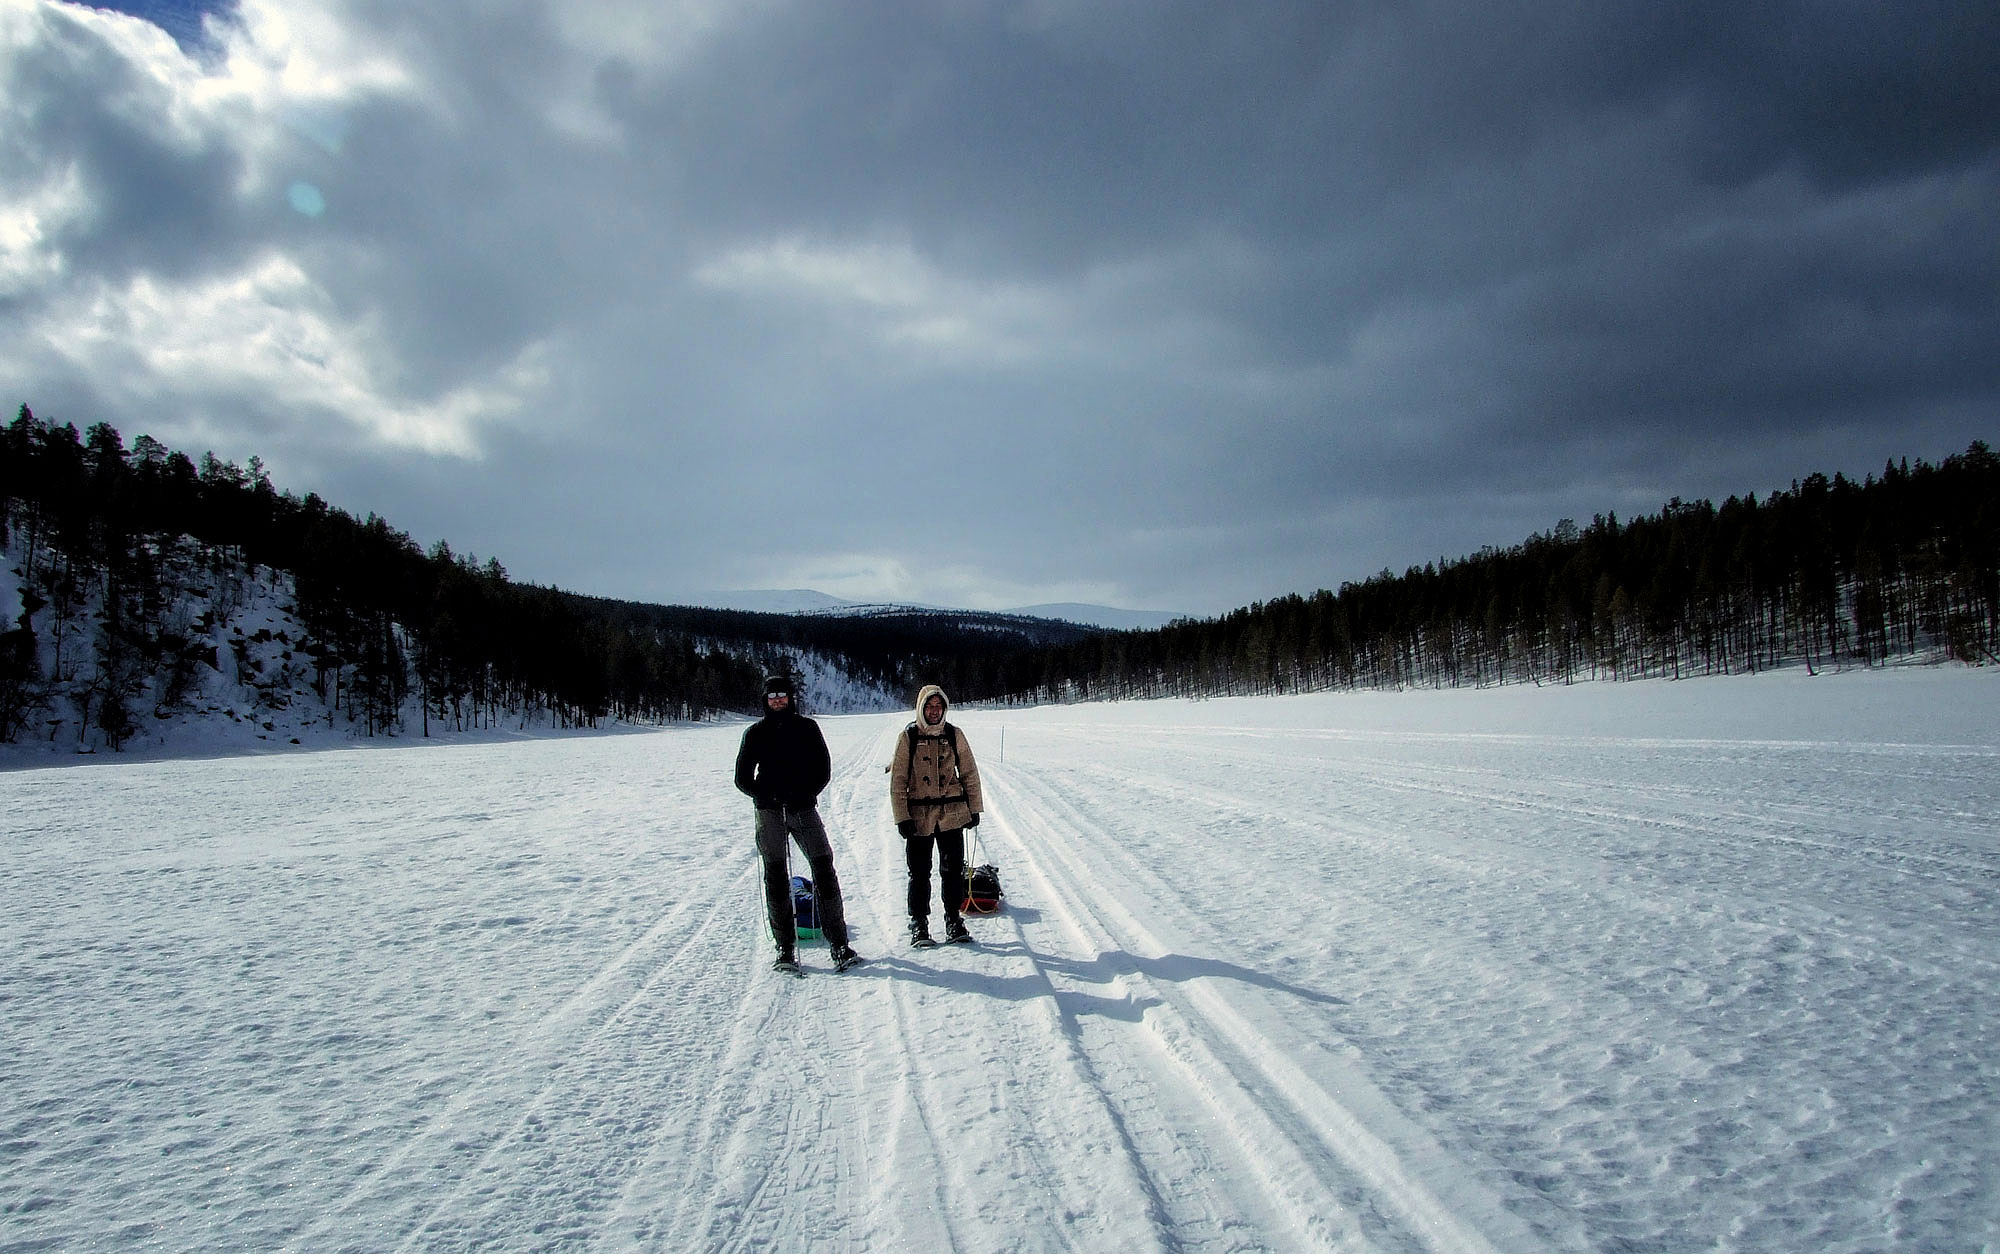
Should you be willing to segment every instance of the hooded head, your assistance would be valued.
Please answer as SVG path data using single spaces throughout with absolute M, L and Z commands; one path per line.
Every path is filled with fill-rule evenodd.
M 772 675 L 766 679 L 764 686 L 765 698 L 764 707 L 766 715 L 788 714 L 797 712 L 797 695 L 795 683 L 788 675 Z M 775 710 L 772 698 L 781 694 L 786 698 Z
M 949 702 L 942 688 L 934 684 L 925 686 L 918 694 L 916 704 L 918 729 L 924 733 L 936 733 L 942 728 L 949 706 Z M 934 696 L 937 700 L 936 715 L 935 719 L 931 718 L 926 708 Z

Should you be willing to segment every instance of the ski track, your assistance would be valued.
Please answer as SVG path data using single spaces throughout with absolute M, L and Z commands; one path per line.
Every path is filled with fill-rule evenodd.
M 1094 1156 L 1115 1153 L 1119 1138 L 1087 1067 L 1053 1008 L 1035 998 L 1012 1002 L 991 996 L 1021 964 L 991 961 L 1000 955 L 946 946 L 914 956 L 899 952 L 904 922 L 902 844 L 894 834 L 883 767 L 889 760 L 901 723 L 890 722 L 858 750 L 836 793 L 835 813 L 845 831 L 862 834 L 854 843 L 864 893 L 861 929 L 881 953 L 876 963 L 859 971 L 884 982 L 899 1075 L 897 1150 L 915 1158 L 916 1170 L 893 1170 L 888 1178 L 934 1177 L 939 1190 L 928 1202 L 939 1218 L 940 1233 L 895 1233 L 920 1248 L 942 1239 L 948 1249 L 1007 1249 L 1021 1238 L 1005 1212 L 1029 1188 L 1044 1195 L 1038 1211 L 1061 1221 L 1039 1235 L 1047 1249 L 1102 1248 L 1114 1239 L 1138 1245 L 1136 1227 L 1158 1216 L 1129 1170 L 1094 1171 L 1091 1181 L 1110 1186 L 1108 1199 L 1090 1197 L 1060 1150 Z M 1062 1064 L 1048 1074 L 1017 1074 L 1014 1059 L 1058 1057 Z M 989 946 L 998 919 L 972 921 Z
M 1864 756 L 1938 771 L 1881 772 L 1974 804 L 1921 825 L 1883 822 L 1876 772 L 1826 789 L 1825 800 L 1766 807 L 1757 784 L 1720 769 L 1737 746 L 1693 746 L 1713 782 L 1702 788 L 1607 787 L 1526 767 L 1438 766 L 1435 739 L 1415 766 L 1376 752 L 1301 761 L 1300 737 L 1269 737 L 1273 751 L 1174 747 L 1178 736 L 1134 733 L 1129 753 L 1107 754 L 1102 730 L 1041 725 L 1040 784 L 1085 811 L 1122 813 L 1123 821 L 1088 843 L 1097 885 L 1131 881 L 1150 918 L 1174 918 L 1175 885 L 1150 874 L 1144 857 L 1107 867 L 1118 851 L 1157 844 L 1151 813 L 1205 829 L 1227 848 L 1204 892 L 1235 904 L 1224 921 L 1259 917 L 1257 866 L 1287 887 L 1301 881 L 1298 855 L 1338 938 L 1320 951 L 1359 994 L 1328 1026 L 1360 1046 L 1402 1109 L 1486 1112 L 1454 1148 L 1516 1164 L 1496 1186 L 1548 1247 L 1677 1244 L 1691 1221 L 1705 1220 L 1742 1248 L 1879 1248 L 1883 1232 L 1856 1234 L 1843 1212 L 1850 1186 L 1893 1210 L 1981 1195 L 1986 1173 L 1948 1152 L 1910 1173 L 1909 1193 L 1890 1193 L 1845 1162 L 1818 1182 L 1824 1215 L 1756 1196 L 1799 1160 L 1824 1161 L 1841 1130 L 1917 1124 L 1972 1145 L 1993 1128 L 1980 1002 L 1996 976 L 1990 870 L 1995 844 L 1989 814 L 1991 750 L 1872 748 Z M 1686 1180 L 1692 1216 L 1619 1186 L 1635 1172 Z M 1802 1081 L 1843 1095 L 1787 1110 L 1780 1096 Z M 1921 1080 L 1898 1064 L 1893 1085 L 1877 1087 L 1883 1055 L 1920 1060 Z M 1590 935 L 1563 920 L 1612 920 L 1610 932 Z M 1907 846 L 1934 839 L 1954 850 L 1937 858 Z M 1721 1170 L 1729 1186 L 1704 1188 L 1704 1176 Z M 1291 794 L 1311 803 L 1291 809 L 1272 800 Z M 1752 1217 L 1718 1222 L 1733 1204 Z M 1589 1031 L 1563 1028 L 1587 1014 Z M 1893 1157 L 1887 1144 L 1861 1157 Z M 1635 804 L 1589 804 L 1592 795 Z
M 673 911 L 579 987 L 575 993 L 499 1050 L 496 1061 L 461 1091 L 424 1129 L 409 1138 L 333 1206 L 319 1225 L 300 1235 L 302 1244 L 319 1247 L 352 1223 L 354 1214 L 385 1189 L 423 1194 L 423 1214 L 397 1245 L 402 1249 L 449 1244 L 448 1230 L 465 1225 L 457 1220 L 477 1175 L 492 1174 L 497 1163 L 548 1122 L 547 1111 L 574 1097 L 562 1070 L 578 1055 L 595 1058 L 607 1052 L 625 1017 L 650 994 L 661 976 L 715 923 L 722 903 L 713 901 L 691 936 L 672 942 L 671 952 L 661 953 L 689 911 L 684 906 Z M 462 1169 L 463 1149 L 484 1140 L 489 1144 L 471 1171 L 454 1180 L 438 1180 L 440 1173 Z M 511 1117 L 512 1125 L 496 1135 L 483 1134 L 481 1128 Z M 525 1083 L 535 1086 L 535 1097 L 523 1105 L 519 1094 Z M 430 1184 L 411 1186 L 411 1176 L 422 1175 Z M 532 1078 L 545 1070 L 549 1079 Z
M 508 1048 L 511 1074 L 487 1076 L 462 1105 L 504 1113 L 520 1111 L 479 1158 L 427 1210 L 396 1247 L 402 1250 L 476 1246 L 484 1233 L 504 1229 L 509 1215 L 559 1209 L 551 1200 L 577 1212 L 576 1235 L 589 1233 L 588 1219 L 603 1208 L 606 1190 L 617 1183 L 616 1168 L 628 1162 L 654 1121 L 643 1116 L 658 1075 L 642 1064 L 662 1052 L 661 1023 L 635 1015 L 719 924 L 730 903 L 720 900 L 707 902 L 699 928 L 667 953 L 654 953 L 658 936 L 668 930 L 672 916 L 593 978 L 544 1021 L 547 1030 Z M 594 1165 L 585 1187 L 560 1165 L 580 1151 L 612 1166 Z M 635 967 L 640 978 L 621 1002 L 618 977 Z M 753 877 L 747 868 L 730 882 L 739 894 L 752 891 Z M 429 1141 L 462 1136 L 453 1117 Z M 533 1085 L 533 1073 L 548 1072 L 524 1104 L 519 1093 Z M 560 1239 L 561 1231 L 540 1230 L 536 1235 Z M 539 1198 L 546 1180 L 554 1199 Z M 522 1174 L 519 1163 L 534 1163 L 537 1169 Z M 496 1120 L 469 1120 L 475 1128 Z M 680 1034 L 666 1029 L 667 1041 Z
M 823 942 L 804 944 L 805 979 L 772 973 L 747 805 L 727 785 L 733 728 L 494 748 L 17 773 L 0 780 L 21 830 L 0 870 L 0 938 L 24 959 L 0 984 L 15 1047 L 0 1062 L 0 1251 L 110 1245 L 164 1248 L 1116 1251 L 1976 1248 L 2000 1239 L 1991 989 L 2000 985 L 2000 798 L 1992 746 L 1406 733 L 1231 725 L 1121 727 L 1058 711 L 964 714 L 988 787 L 978 851 L 1002 868 L 1008 908 L 969 923 L 979 943 L 912 953 L 903 942 L 903 866 L 882 772 L 906 716 L 825 719 L 836 770 L 823 801 L 862 967 L 834 974 Z

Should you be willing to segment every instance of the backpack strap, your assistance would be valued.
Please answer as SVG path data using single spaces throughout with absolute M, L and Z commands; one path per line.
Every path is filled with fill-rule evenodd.
M 906 750 L 906 785 L 914 770 L 914 759 L 917 740 L 919 735 L 917 722 L 913 720 L 905 728 Z M 959 738 L 961 733 L 957 727 L 947 721 L 944 725 L 945 737 L 951 742 L 954 770 L 959 768 Z M 970 799 L 962 787 L 958 796 L 912 801 L 911 805 L 943 805 Z
M 919 732 L 917 722 L 913 720 L 907 725 L 904 733 L 906 744 L 906 779 L 914 764 L 914 753 Z M 954 757 L 954 767 L 958 765 L 961 731 L 948 721 L 944 725 L 946 735 L 950 738 Z

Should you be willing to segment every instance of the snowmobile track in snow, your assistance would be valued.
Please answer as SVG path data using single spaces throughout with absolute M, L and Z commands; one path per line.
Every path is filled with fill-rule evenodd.
M 1203 966 L 1174 951 L 1136 911 L 1171 899 L 1171 889 L 1054 788 L 1017 772 L 988 769 L 988 794 L 997 827 L 1022 855 L 1011 881 L 1029 884 L 1028 898 L 1047 909 L 1077 953 L 1094 953 L 1133 1014 L 1093 1017 L 1093 1024 L 1130 1023 L 1116 1032 L 1075 1029 L 1097 1051 L 1115 1051 L 1117 1066 L 1144 1073 L 1143 1082 L 1108 1085 L 1105 1091 L 1181 1100 L 1166 1136 L 1138 1148 L 1149 1172 L 1196 1154 L 1172 1188 L 1158 1190 L 1172 1231 L 1187 1233 L 1218 1228 L 1218 1214 L 1253 1213 L 1295 1248 L 1341 1248 L 1363 1245 L 1478 1251 L 1495 1249 L 1482 1232 L 1464 1222 L 1431 1184 L 1406 1171 L 1397 1150 L 1368 1126 L 1390 1108 L 1372 1093 L 1365 1116 L 1342 1101 L 1369 1091 L 1365 1080 L 1338 1067 L 1330 1054 L 1302 1040 L 1274 1041 L 1233 1005 L 1222 979 L 1148 974 Z M 1205 1213 L 1180 1213 L 1221 1180 L 1232 1195 L 1198 1204 Z M 1147 1109 L 1121 1111 L 1129 1127 L 1160 1123 Z M 1303 1053 L 1334 1078 L 1325 1085 L 1295 1059 Z M 1146 904 L 1130 907 L 1114 886 L 1128 883 Z M 1479 1209 L 1489 1227 L 1502 1210 L 1490 1198 Z M 1066 982 L 1057 964 L 1043 959 L 1052 988 Z M 1089 866 L 1078 849 L 1088 848 L 1105 862 Z

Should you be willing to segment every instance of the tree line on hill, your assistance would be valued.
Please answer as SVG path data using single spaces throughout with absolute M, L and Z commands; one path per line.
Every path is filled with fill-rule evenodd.
M 510 581 L 499 562 L 458 555 L 443 541 L 426 551 L 375 514 L 358 519 L 318 498 L 277 491 L 263 466 L 193 458 L 142 435 L 128 448 L 113 427 L 45 423 L 24 406 L 0 435 L 0 540 L 24 552 L 18 620 L 0 623 L 0 740 L 14 739 L 55 689 L 65 689 L 113 747 L 132 730 L 145 704 L 169 710 L 193 689 L 201 666 L 217 666 L 216 605 L 192 616 L 173 592 L 201 576 L 221 590 L 231 569 L 284 571 L 302 636 L 283 651 L 325 703 L 367 733 L 398 729 L 407 708 L 462 729 L 545 716 L 557 726 L 691 719 L 758 710 L 764 672 L 810 653 L 859 684 L 893 694 L 938 681 L 959 700 L 1012 702 L 1276 693 L 1351 687 L 1477 685 L 1749 672 L 1779 666 L 1878 665 L 1896 658 L 1993 662 L 2000 651 L 2000 459 L 1982 442 L 1937 464 L 1897 462 L 1861 482 L 1816 474 L 1768 497 L 1670 503 L 1656 516 L 1561 524 L 1516 546 L 1249 606 L 1216 619 L 1118 633 L 1014 616 L 909 609 L 886 615 L 787 615 L 615 601 Z
M 1612 514 L 1581 528 L 1568 519 L 1514 547 L 1380 575 L 1339 589 L 1257 603 L 1214 620 L 1087 638 L 1016 663 L 1017 674 L 971 695 L 1041 700 L 1253 694 L 1356 687 L 1457 686 L 1745 673 L 1783 666 L 1875 666 L 1899 658 L 2000 663 L 2000 460 L 1983 441 L 1939 464 L 1893 462 L 1861 482 L 1815 474 L 1767 497 L 1732 497 L 1723 503 L 1670 501 L 1660 513 L 1622 523 Z M 1019 670 L 1041 670 L 1024 689 Z
M 995 677 L 1018 675 L 1028 688 L 1039 679 L 1042 650 L 1103 634 L 1103 629 L 1054 620 L 987 612 L 897 606 L 863 613 L 825 612 L 790 614 L 615 601 L 572 595 L 572 601 L 626 631 L 642 635 L 679 635 L 730 642 L 733 647 L 791 655 L 809 653 L 832 660 L 845 675 L 862 684 L 911 697 L 925 683 L 956 684 L 967 691 L 996 692 Z
M 940 675 L 996 673 L 1006 660 L 1043 645 L 1074 642 L 1092 629 L 1017 616 L 907 609 L 884 615 L 786 615 L 624 602 L 511 581 L 499 562 L 457 554 L 442 540 L 426 551 L 378 515 L 357 518 L 313 495 L 279 491 L 257 457 L 243 468 L 207 453 L 198 461 L 143 434 L 128 447 L 115 427 L 44 422 L 25 405 L 0 433 L 0 545 L 12 537 L 23 554 L 18 620 L 0 623 L 0 742 L 15 739 L 61 692 L 114 748 L 148 710 L 170 712 L 196 690 L 200 667 L 218 667 L 216 624 L 232 599 L 231 571 L 283 571 L 302 638 L 284 641 L 282 674 L 262 676 L 260 700 L 279 701 L 295 667 L 328 708 L 366 735 L 398 730 L 406 712 L 460 729 L 546 720 L 558 727 L 697 719 L 760 710 L 762 676 L 810 654 L 856 688 L 901 696 Z M 261 665 L 234 638 L 239 673 Z M 190 614 L 186 589 L 205 588 L 204 609 Z
M 114 748 L 130 730 L 144 704 L 170 708 L 191 688 L 196 667 L 216 664 L 212 612 L 190 620 L 171 594 L 178 566 L 269 568 L 289 574 L 304 638 L 292 643 L 321 698 L 370 735 L 394 726 L 412 695 L 422 720 L 443 719 L 465 729 L 544 713 L 556 726 L 591 726 L 608 717 L 637 721 L 698 718 L 757 706 L 761 659 L 673 632 L 633 632 L 560 590 L 513 583 L 499 563 L 457 555 L 442 541 L 427 552 L 375 514 L 360 520 L 316 496 L 277 491 L 256 457 L 245 469 L 205 454 L 200 463 L 143 435 L 128 449 L 114 427 L 44 423 L 26 405 L 0 434 L 0 542 L 13 537 L 25 555 L 18 622 L 0 624 L 0 740 L 13 740 L 50 688 L 76 680 L 87 715 Z

